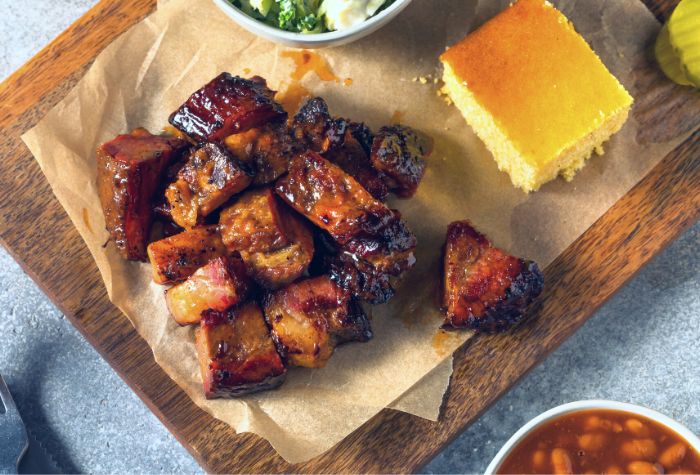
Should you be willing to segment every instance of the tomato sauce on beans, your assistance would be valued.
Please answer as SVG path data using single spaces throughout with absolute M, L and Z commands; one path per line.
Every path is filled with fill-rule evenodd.
M 593 409 L 579 411 L 563 415 L 546 423 L 529 433 L 511 452 L 498 469 L 498 474 L 581 474 L 585 473 L 606 474 L 700 474 L 700 454 L 682 437 L 670 428 L 639 415 L 622 411 Z

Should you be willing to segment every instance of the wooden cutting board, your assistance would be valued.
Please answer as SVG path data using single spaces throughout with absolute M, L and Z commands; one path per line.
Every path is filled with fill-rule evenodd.
M 582 325 L 588 317 L 633 275 L 700 215 L 700 130 L 696 130 L 567 249 L 545 270 L 548 286 L 532 312 L 534 316 L 509 334 L 471 338 L 456 354 L 454 373 L 440 420 L 436 423 L 387 408 L 328 452 L 303 464 L 290 465 L 278 456 L 266 441 L 252 434 L 238 434 L 197 407 L 156 364 L 150 350 L 125 317 L 109 301 L 93 259 L 59 203 L 55 199 L 36 162 L 19 138 L 74 87 L 94 58 L 114 38 L 155 9 L 156 0 L 103 0 L 0 86 L 0 191 L 0 241 L 33 279 L 208 472 L 407 472 L 419 469 L 468 426 L 499 397 Z M 664 20 L 677 0 L 643 0 L 659 19 Z M 674 128 L 679 126 L 673 107 L 664 107 L 658 119 Z

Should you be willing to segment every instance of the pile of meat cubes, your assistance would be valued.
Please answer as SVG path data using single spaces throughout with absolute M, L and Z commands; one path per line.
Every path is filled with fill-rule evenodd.
M 108 231 L 118 251 L 125 259 L 151 261 L 154 282 L 170 286 L 164 293 L 171 315 L 180 325 L 198 325 L 196 341 L 206 397 L 230 397 L 281 385 L 288 365 L 323 368 L 338 344 L 372 339 L 372 328 L 361 303 L 379 304 L 394 296 L 394 281 L 415 264 L 416 239 L 399 214 L 384 203 L 390 192 L 405 199 L 414 195 L 425 170 L 424 156 L 429 153 L 430 142 L 408 127 L 398 125 L 383 127 L 374 135 L 365 124 L 331 116 L 323 98 L 310 99 L 291 120 L 261 77 L 247 79 L 223 73 L 190 96 L 170 117 L 171 130 L 159 136 L 139 128 L 103 144 L 97 149 L 98 187 Z

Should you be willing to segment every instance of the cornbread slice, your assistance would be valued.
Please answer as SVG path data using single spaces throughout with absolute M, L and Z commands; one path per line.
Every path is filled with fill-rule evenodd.
M 528 192 L 561 175 L 569 182 L 595 150 L 602 155 L 602 143 L 621 128 L 626 119 L 633 100 L 631 96 L 609 71 L 564 15 L 545 0 L 519 0 L 442 54 L 440 59 L 443 64 L 445 89 L 464 117 L 494 156 L 500 170 L 508 172 L 514 185 Z

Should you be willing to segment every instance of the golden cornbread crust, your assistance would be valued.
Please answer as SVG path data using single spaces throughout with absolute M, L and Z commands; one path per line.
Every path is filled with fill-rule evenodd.
M 602 143 L 621 128 L 626 119 L 633 100 L 564 16 L 545 0 L 519 0 L 440 56 L 444 66 L 445 90 L 474 130 L 494 156 L 501 170 L 508 172 L 514 185 L 526 191 L 536 190 L 544 183 L 562 175 L 569 181 L 595 149 L 602 153 Z

